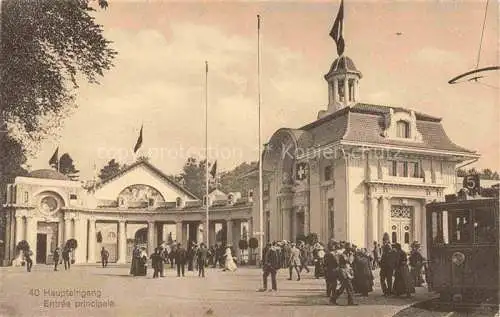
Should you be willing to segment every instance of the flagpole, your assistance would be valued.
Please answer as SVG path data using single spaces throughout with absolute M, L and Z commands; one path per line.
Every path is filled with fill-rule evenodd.
M 260 235 L 259 244 L 259 256 L 262 262 L 263 251 L 264 247 L 264 229 L 263 200 L 263 174 L 262 159 L 261 122 L 261 89 L 260 74 L 261 70 L 260 55 L 260 29 L 261 19 L 260 15 L 257 15 L 257 47 L 258 51 L 257 58 L 257 68 L 258 96 L 258 142 L 259 164 L 259 220 L 259 237 Z
M 208 249 L 210 245 L 209 242 L 209 203 L 208 199 L 209 191 L 209 182 L 208 159 L 208 63 L 209 62 L 205 61 L 205 100 L 205 147 L 206 161 L 205 165 L 206 173 L 206 212 L 205 235 L 206 235 L 206 246 Z

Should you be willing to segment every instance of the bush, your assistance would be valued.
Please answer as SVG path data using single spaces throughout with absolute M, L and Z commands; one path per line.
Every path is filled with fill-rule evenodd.
M 240 239 L 238 245 L 240 250 L 244 250 L 248 249 L 248 241 L 244 239 Z
M 307 235 L 306 239 L 306 243 L 310 244 L 308 245 L 314 245 L 317 241 L 318 243 L 318 234 L 316 233 L 311 233 Z
M 68 241 L 67 239 L 65 246 L 68 248 L 72 249 L 76 249 L 78 244 L 77 245 L 77 240 L 75 239 L 69 239 Z
M 254 249 L 258 248 L 259 244 L 259 242 L 257 238 L 253 237 L 251 239 L 250 237 L 249 244 L 249 248 Z
M 23 253 L 25 253 L 31 248 L 26 240 L 21 240 L 17 245 L 16 247 L 17 251 L 23 251 Z

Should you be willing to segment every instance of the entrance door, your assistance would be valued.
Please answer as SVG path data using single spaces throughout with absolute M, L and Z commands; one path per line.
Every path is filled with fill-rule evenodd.
M 46 263 L 47 253 L 47 234 L 39 234 L 41 233 L 37 234 L 37 244 L 36 249 L 37 247 L 36 259 L 36 263 Z
M 391 206 L 391 243 L 400 243 L 403 250 L 409 251 L 413 233 L 412 230 L 412 217 L 413 211 L 411 206 Z

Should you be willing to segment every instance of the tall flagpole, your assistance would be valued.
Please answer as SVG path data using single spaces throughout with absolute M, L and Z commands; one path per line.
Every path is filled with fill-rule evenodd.
M 205 147 L 206 161 L 205 165 L 206 173 L 206 201 L 205 205 L 206 211 L 206 221 L 204 230 L 206 237 L 206 246 L 208 249 L 210 245 L 209 242 L 209 203 L 208 199 L 209 191 L 209 187 L 208 154 L 208 63 L 209 62 L 205 61 L 205 91 Z
M 257 34 L 257 46 L 258 50 L 257 59 L 258 65 L 257 69 L 258 93 L 258 141 L 259 165 L 259 220 L 259 233 L 260 237 L 259 242 L 259 252 L 261 260 L 262 260 L 264 245 L 264 230 L 263 199 L 263 170 L 262 163 L 263 157 L 262 157 L 261 124 L 261 89 L 260 74 L 261 70 L 260 59 L 260 25 L 261 19 L 260 15 L 257 15 Z

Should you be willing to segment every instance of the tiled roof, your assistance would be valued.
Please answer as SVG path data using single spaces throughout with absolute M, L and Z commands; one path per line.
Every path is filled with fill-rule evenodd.
M 331 66 L 329 72 L 324 76 L 327 77 L 333 73 L 342 73 L 346 72 L 355 73 L 361 75 L 360 71 L 357 69 L 352 59 L 346 56 L 342 56 L 336 59 L 335 59 Z
M 410 112 L 410 109 L 400 107 L 388 107 L 387 106 L 359 103 L 352 107 L 347 107 L 326 116 L 304 126 L 300 129 L 310 132 L 313 136 L 315 146 L 320 146 L 337 142 L 343 140 L 388 145 L 392 145 L 425 149 L 430 149 L 472 153 L 476 152 L 464 148 L 453 143 L 446 134 L 439 118 L 422 113 L 415 112 L 417 123 L 417 129 L 422 135 L 422 142 L 408 142 L 389 139 L 383 136 L 384 126 L 384 115 L 390 112 L 390 108 L 396 111 L 405 111 Z
M 61 180 L 71 180 L 67 176 L 59 172 L 52 169 L 40 169 L 30 172 L 28 175 L 28 177 L 44 179 Z
M 419 148 L 473 153 L 473 151 L 468 150 L 453 143 L 446 134 L 440 122 L 417 120 L 417 130 L 422 134 L 422 142 L 407 142 L 390 139 L 383 136 L 383 118 L 377 115 L 352 112 L 349 115 L 349 125 L 346 134 L 342 140 L 391 145 Z
M 182 186 L 178 183 L 169 177 L 160 170 L 146 160 L 138 160 L 118 173 L 102 181 L 97 187 L 101 187 L 105 184 L 123 175 L 134 168 L 140 165 L 144 165 L 162 178 L 167 182 L 183 192 L 187 195 L 193 199 L 200 200 L 196 195 L 192 193 L 186 188 Z

